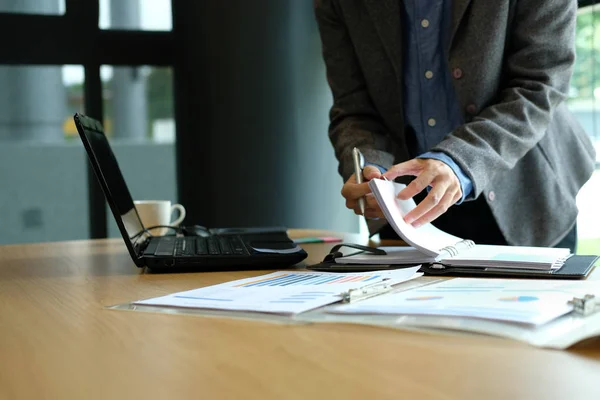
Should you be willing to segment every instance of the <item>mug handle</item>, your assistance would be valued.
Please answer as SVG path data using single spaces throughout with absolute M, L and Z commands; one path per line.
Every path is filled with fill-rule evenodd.
M 175 209 L 179 211 L 179 217 L 174 221 L 169 224 L 173 226 L 177 226 L 182 223 L 186 216 L 186 211 L 183 205 L 179 204 L 173 204 L 171 208 L 171 215 Z

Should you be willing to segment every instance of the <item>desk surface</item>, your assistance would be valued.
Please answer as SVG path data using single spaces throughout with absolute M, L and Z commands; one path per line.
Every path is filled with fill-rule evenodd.
M 0 247 L 0 399 L 113 399 L 122 398 L 269 399 L 374 398 L 439 399 L 600 399 L 600 340 L 589 341 L 567 352 L 538 349 L 507 340 L 485 337 L 445 336 L 412 333 L 389 329 L 341 324 L 283 325 L 223 318 L 172 315 L 106 310 L 107 306 L 257 275 L 265 272 L 234 272 L 161 275 L 147 274 L 133 265 L 120 239 Z M 305 244 L 310 263 L 319 261 L 332 244 Z M 323 232 L 293 231 L 293 236 L 311 236 Z M 364 242 L 358 236 L 346 235 L 347 241 Z

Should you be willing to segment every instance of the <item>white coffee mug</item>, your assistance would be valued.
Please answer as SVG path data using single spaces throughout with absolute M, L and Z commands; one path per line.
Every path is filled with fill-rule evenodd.
M 154 226 L 170 226 L 177 227 L 184 220 L 186 213 L 184 206 L 180 204 L 171 204 L 171 201 L 165 200 L 141 200 L 133 202 L 145 228 L 150 228 Z M 174 233 L 174 230 L 166 228 L 156 228 L 150 230 L 150 233 L 156 236 L 161 236 L 170 233 Z M 171 221 L 172 215 L 175 210 L 178 210 L 179 215 L 175 220 Z

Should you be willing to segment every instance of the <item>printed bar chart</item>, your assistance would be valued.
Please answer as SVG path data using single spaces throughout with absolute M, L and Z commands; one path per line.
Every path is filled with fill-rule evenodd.
M 317 285 L 326 285 L 353 282 L 365 282 L 377 279 L 381 277 L 380 275 L 363 275 L 341 276 L 338 275 L 330 276 L 319 274 L 286 273 L 266 279 L 261 279 L 245 283 L 240 285 L 236 285 L 236 287 L 248 287 L 271 286 L 277 286 L 281 287 L 288 286 Z

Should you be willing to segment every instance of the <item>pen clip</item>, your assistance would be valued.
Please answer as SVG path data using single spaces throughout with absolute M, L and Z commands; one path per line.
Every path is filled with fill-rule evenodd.
M 357 288 L 350 289 L 346 292 L 341 293 L 342 301 L 347 303 L 362 300 L 383 294 L 389 292 L 394 288 L 387 282 L 391 279 L 389 278 L 384 278 L 383 280 L 367 285 Z
M 364 169 L 365 165 L 365 159 L 362 153 L 358 148 L 354 147 L 353 150 L 353 156 L 355 156 L 356 157 L 358 162 L 358 166 L 361 170 Z

